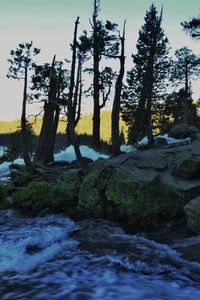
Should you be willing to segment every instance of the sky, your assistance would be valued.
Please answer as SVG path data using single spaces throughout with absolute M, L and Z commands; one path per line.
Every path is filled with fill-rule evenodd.
M 18 43 L 33 41 L 35 47 L 41 48 L 41 52 L 37 58 L 36 63 L 40 63 L 51 62 L 53 55 L 56 54 L 58 59 L 71 58 L 70 47 L 72 40 L 75 20 L 78 15 L 80 17 L 79 34 L 81 34 L 84 29 L 91 30 L 89 22 L 92 12 L 92 0 L 0 0 L 0 41 L 1 39 L 0 51 L 0 120 L 11 120 L 20 117 L 22 97 L 22 82 L 15 80 L 7 79 L 6 74 L 8 67 L 7 61 L 11 49 L 15 49 Z M 98 18 L 104 21 L 109 20 L 118 24 L 121 29 L 125 18 L 126 20 L 126 70 L 131 69 L 132 65 L 131 54 L 137 52 L 135 47 L 138 37 L 138 32 L 140 28 L 144 23 L 144 17 L 152 2 L 151 0 L 101 0 L 101 11 Z M 169 39 L 172 53 L 177 49 L 186 46 L 193 50 L 195 54 L 200 54 L 200 42 L 194 41 L 182 31 L 180 23 L 200 14 L 200 3 L 196 0 L 155 0 L 153 1 L 159 12 L 163 4 L 164 9 L 162 25 L 166 35 Z M 200 98 L 200 81 L 193 82 L 193 98 L 196 99 Z M 89 99 L 85 99 L 83 108 L 84 112 L 92 111 L 92 101 Z M 36 107 L 29 105 L 28 113 L 36 112 Z

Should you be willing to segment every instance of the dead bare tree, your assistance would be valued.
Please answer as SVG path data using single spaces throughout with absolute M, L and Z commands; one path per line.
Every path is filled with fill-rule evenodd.
M 122 36 L 121 37 L 119 33 L 119 36 L 121 44 L 121 52 L 119 56 L 118 56 L 120 63 L 120 69 L 115 85 L 115 91 L 113 104 L 112 111 L 112 117 L 111 115 L 112 121 L 111 131 L 112 149 L 112 154 L 115 155 L 119 155 L 120 153 L 120 136 L 119 129 L 120 109 L 121 94 L 122 88 L 122 84 L 124 75 L 125 65 L 125 27 L 126 21 L 124 21 L 123 32 Z

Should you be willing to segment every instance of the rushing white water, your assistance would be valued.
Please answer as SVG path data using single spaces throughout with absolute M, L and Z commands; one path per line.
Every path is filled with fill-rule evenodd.
M 93 160 L 97 160 L 99 158 L 107 158 L 110 156 L 97 152 L 91 148 L 85 145 L 81 145 L 83 146 L 80 146 L 80 149 L 82 156 L 87 157 Z M 76 154 L 75 156 L 74 147 L 72 146 L 70 146 L 65 149 L 67 150 L 62 151 L 57 154 L 54 155 L 55 160 L 65 160 L 69 162 L 70 162 L 76 159 Z
M 168 246 L 160 244 L 140 236 L 125 234 L 122 229 L 109 222 L 101 220 L 88 220 L 75 223 L 71 220 L 62 216 L 56 216 L 52 215 L 41 218 L 24 218 L 11 211 L 0 213 L 0 290 L 1 300 L 18 299 L 22 300 L 33 299 L 85 299 L 110 300 L 114 299 L 137 300 L 178 300 L 200 300 L 200 264 L 183 259 L 180 254 Z
M 187 144 L 191 143 L 191 139 L 190 137 L 186 138 L 180 139 L 173 138 L 168 136 L 168 134 L 163 134 L 165 135 L 160 135 L 154 136 L 155 142 L 156 140 L 156 139 L 160 138 L 166 141 L 166 145 L 167 144 L 184 143 Z M 144 146 L 148 144 L 148 139 L 146 135 L 144 138 L 137 143 L 140 146 Z
M 64 160 L 68 162 L 70 162 L 76 159 L 76 157 L 73 146 L 70 146 L 66 148 L 66 150 L 60 152 L 54 155 L 55 160 L 57 161 Z M 85 157 L 91 158 L 92 160 L 96 160 L 99 158 L 108 158 L 109 156 L 95 151 L 87 146 L 83 145 L 80 147 L 81 154 Z M 0 180 L 4 180 L 4 179 L 9 177 L 10 171 L 9 166 L 11 163 L 11 162 L 5 162 L 1 164 L 0 165 Z M 14 163 L 23 165 L 24 163 L 22 159 L 18 158 L 13 162 L 12 163 Z
M 0 146 L 0 156 L 2 156 L 4 154 L 5 148 L 4 146 Z
M 3 180 L 9 179 L 10 172 L 9 165 L 10 167 L 11 162 L 3 162 L 4 163 L 0 164 L 0 181 Z M 15 160 L 13 160 L 15 161 L 11 163 L 14 163 L 19 164 L 19 165 L 23 165 L 24 163 L 23 159 L 19 158 Z

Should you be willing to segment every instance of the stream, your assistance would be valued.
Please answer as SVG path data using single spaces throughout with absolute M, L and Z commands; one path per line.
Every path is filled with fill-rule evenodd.
M 112 299 L 133 300 L 174 300 L 200 300 L 200 262 L 185 259 L 183 253 L 188 247 L 200 247 L 200 236 L 182 239 L 171 245 L 162 244 L 149 239 L 142 235 L 134 235 L 128 234 L 115 224 L 104 220 L 88 220 L 75 222 L 68 218 L 61 215 L 48 215 L 43 217 L 31 218 L 25 217 L 12 210 L 0 211 L 0 300 L 27 300 L 31 299 L 50 300 L 78 300 L 103 299 L 108 300 Z

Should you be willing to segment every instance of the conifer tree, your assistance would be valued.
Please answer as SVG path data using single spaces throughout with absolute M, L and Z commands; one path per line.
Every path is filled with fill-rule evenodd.
M 30 167 L 31 165 L 31 160 L 29 154 L 27 143 L 27 130 L 26 109 L 27 99 L 28 93 L 27 95 L 28 85 L 28 80 L 29 72 L 33 65 L 33 56 L 39 54 L 40 50 L 40 49 L 33 47 L 33 43 L 32 41 L 29 43 L 20 43 L 16 49 L 10 51 L 11 58 L 8 61 L 10 65 L 9 70 L 7 76 L 8 78 L 12 78 L 20 80 L 20 79 L 23 80 L 24 84 L 23 93 L 22 108 L 21 119 L 21 135 L 22 149 L 23 157 L 26 167 Z
M 191 124 L 192 122 L 192 100 L 191 93 L 192 95 L 191 86 L 191 80 L 194 79 L 198 78 L 200 75 L 200 58 L 196 55 L 194 54 L 192 50 L 187 47 L 184 47 L 177 50 L 176 49 L 175 56 L 175 60 L 173 61 L 172 70 L 172 74 L 171 79 L 173 83 L 177 85 L 181 84 L 185 86 L 184 87 L 182 95 L 182 99 L 184 106 L 184 122 L 187 123 Z
M 160 98 L 165 89 L 165 80 L 167 79 L 170 62 L 168 58 L 168 54 L 169 50 L 168 41 L 161 26 L 162 18 L 162 9 L 159 16 L 156 7 L 152 4 L 150 8 L 146 13 L 145 18 L 145 22 L 139 31 L 139 37 L 137 43 L 137 54 L 132 55 L 134 66 L 131 71 L 128 72 L 127 79 L 128 84 L 124 91 L 124 104 L 122 110 L 124 120 L 128 123 L 129 127 L 128 137 L 130 143 L 136 142 L 139 139 L 147 135 L 149 144 L 153 143 L 152 126 L 152 107 Z

